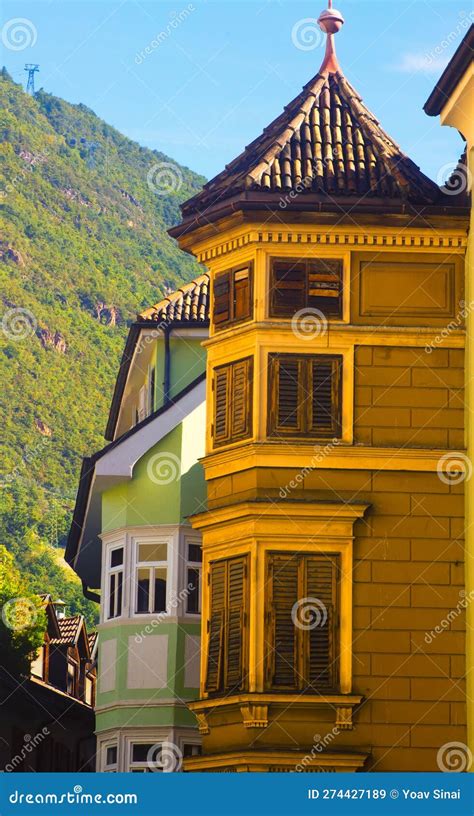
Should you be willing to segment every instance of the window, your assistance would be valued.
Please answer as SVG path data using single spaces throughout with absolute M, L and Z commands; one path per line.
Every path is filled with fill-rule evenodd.
M 118 763 L 118 750 L 117 745 L 110 745 L 105 747 L 105 770 L 109 772 L 117 771 Z
M 142 386 L 139 391 L 138 400 L 138 422 L 142 421 L 146 418 L 147 400 L 147 391 L 146 386 Z
M 210 617 L 208 625 L 208 649 L 206 683 L 206 692 L 235 692 L 245 689 L 247 681 L 247 649 L 246 638 L 248 607 L 248 560 L 247 555 L 237 558 L 210 563 Z
M 143 773 L 152 772 L 152 765 L 154 770 L 159 770 L 156 765 L 155 751 L 156 747 L 155 743 L 133 743 L 131 746 L 131 752 L 130 771 L 133 773 Z
M 135 612 L 144 614 L 166 612 L 167 606 L 167 542 L 156 542 L 154 543 L 138 543 L 137 548 L 136 587 Z
M 198 744 L 185 743 L 183 746 L 183 756 L 184 758 L 196 756 L 200 756 L 202 753 L 202 746 Z
M 342 278 L 343 264 L 341 260 L 323 259 L 291 260 L 279 260 L 273 259 L 271 269 L 270 297 L 269 312 L 271 317 L 284 317 L 291 318 L 297 311 L 306 307 L 320 310 L 326 317 L 341 318 L 342 310 Z
M 214 297 L 213 320 L 216 329 L 224 328 L 230 324 L 249 319 L 253 314 L 252 292 L 253 288 L 253 264 L 247 264 L 216 275 L 214 282 Z
M 155 401 L 156 379 L 156 370 L 155 366 L 150 366 L 148 374 L 148 414 L 152 414 L 155 409 Z
M 252 392 L 253 358 L 249 357 L 244 359 L 218 367 L 214 371 L 214 375 L 212 387 L 214 394 L 214 411 L 212 431 L 214 439 L 214 446 L 218 446 L 231 443 L 252 436 Z
M 195 542 L 191 543 L 187 542 L 187 589 L 188 593 L 187 597 L 186 608 L 187 613 L 192 614 L 199 614 L 201 610 L 200 602 L 201 584 L 201 575 L 202 549 L 200 544 Z
M 332 438 L 341 436 L 341 397 L 342 357 L 326 355 L 297 355 L 269 354 L 269 408 L 268 431 L 269 436 L 324 438 Z
M 109 551 L 109 581 L 108 604 L 108 619 L 118 617 L 122 614 L 123 592 L 123 563 L 124 551 L 122 546 Z
M 303 555 L 296 553 L 274 553 L 268 556 L 268 570 L 266 588 L 267 630 L 266 681 L 267 688 L 297 690 L 311 692 L 323 689 L 336 690 L 337 682 L 337 659 L 336 636 L 338 602 L 337 598 L 338 586 L 339 556 L 332 554 L 324 554 L 316 556 Z

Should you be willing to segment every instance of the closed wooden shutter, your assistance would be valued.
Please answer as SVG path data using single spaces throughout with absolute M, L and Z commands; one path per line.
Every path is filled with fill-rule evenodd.
M 337 585 L 337 556 L 327 556 L 318 557 L 309 557 L 305 559 L 306 574 L 305 578 L 306 594 L 308 598 L 312 598 L 318 601 L 316 607 L 317 625 L 308 632 L 306 677 L 309 685 L 316 689 L 324 687 L 333 688 L 336 682 L 336 664 L 335 633 L 337 621 L 336 611 L 337 607 L 336 589 Z
M 246 628 L 248 609 L 248 557 L 244 556 L 237 558 L 210 563 L 210 607 L 206 688 L 206 692 L 238 691 L 245 688 L 247 675 L 246 656 Z
M 214 299 L 213 320 L 216 325 L 230 320 L 231 314 L 230 310 L 231 294 L 231 287 L 230 272 L 226 272 L 216 276 L 214 283 Z
M 304 261 L 303 263 L 292 261 L 285 262 L 275 261 L 272 266 L 271 293 L 271 315 L 275 316 L 292 317 L 296 311 L 304 307 L 305 303 L 305 278 L 306 274 Z
M 240 690 L 244 684 L 244 663 L 243 659 L 244 645 L 244 628 L 246 611 L 245 607 L 246 597 L 246 567 L 247 569 L 246 558 L 230 560 L 227 565 L 228 573 L 228 596 L 226 630 L 226 690 Z
M 225 562 L 218 562 L 210 564 L 210 609 L 207 666 L 205 690 L 211 692 L 219 690 L 222 684 L 223 653 L 224 622 L 226 590 L 226 569 Z
M 214 395 L 214 412 L 213 433 L 215 446 L 231 443 L 251 436 L 252 430 L 252 424 L 253 364 L 253 358 L 249 357 L 215 369 L 213 385 Z
M 298 598 L 298 558 L 296 554 L 275 555 L 269 556 L 269 573 L 270 595 L 269 599 L 270 617 L 270 634 L 271 632 L 269 659 L 270 667 L 270 686 L 275 687 L 293 689 L 298 687 L 297 674 L 297 632 L 292 617 L 292 609 Z
M 230 417 L 229 413 L 230 399 L 231 371 L 231 366 L 223 366 L 215 370 L 214 387 L 214 421 L 213 425 L 214 431 L 214 440 L 215 444 L 223 444 L 229 439 L 230 433 Z
M 321 355 L 312 361 L 310 371 L 310 391 L 312 395 L 312 407 L 309 426 L 312 433 L 322 437 L 339 436 L 341 421 L 340 410 L 341 362 L 339 357 L 325 357 Z
M 266 686 L 270 689 L 289 689 L 313 692 L 322 689 L 337 689 L 337 645 L 336 628 L 338 624 L 337 611 L 338 555 L 327 554 L 315 556 L 295 553 L 273 553 L 268 556 L 268 567 L 265 602 L 267 611 L 266 620 Z
M 270 354 L 269 359 L 269 382 L 268 386 L 269 402 L 268 435 L 275 436 L 322 438 L 339 437 L 341 433 L 341 392 L 342 358 L 338 356 L 322 355 L 288 355 Z

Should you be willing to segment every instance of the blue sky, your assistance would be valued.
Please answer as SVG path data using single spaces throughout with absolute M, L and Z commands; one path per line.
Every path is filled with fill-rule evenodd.
M 297 0 L 179 0 L 175 2 L 135 0 L 38 0 L 31 2 L 0 0 L 1 59 L 17 81 L 24 81 L 24 62 L 38 62 L 41 69 L 36 85 L 70 101 L 85 103 L 106 121 L 142 144 L 163 151 L 174 159 L 209 177 L 217 173 L 270 122 L 319 69 L 323 54 L 323 39 L 310 23 L 325 6 L 324 0 L 301 1 Z M 425 115 L 422 108 L 441 71 L 463 37 L 470 15 L 474 19 L 472 0 L 391 2 L 384 0 L 336 0 L 347 22 L 337 37 L 338 56 L 344 72 L 388 132 L 426 173 L 435 179 L 444 166 L 457 160 L 463 144 L 457 133 Z M 21 18 L 26 39 L 13 41 L 12 19 Z M 309 19 L 308 40 L 304 40 L 304 20 Z

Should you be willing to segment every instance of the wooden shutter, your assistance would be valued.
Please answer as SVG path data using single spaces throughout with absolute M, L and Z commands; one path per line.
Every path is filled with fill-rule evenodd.
M 341 430 L 341 401 L 340 397 L 341 387 L 341 358 L 319 355 L 312 360 L 309 373 L 310 383 L 309 391 L 312 397 L 311 415 L 309 419 L 309 429 L 313 435 L 323 437 L 339 437 Z
M 305 597 L 318 600 L 315 606 L 318 624 L 307 632 L 305 677 L 307 684 L 315 689 L 326 687 L 334 688 L 336 684 L 336 647 L 337 605 L 337 580 L 338 556 L 325 555 L 318 557 L 305 557 Z
M 233 302 L 233 319 L 238 320 L 242 320 L 251 316 L 251 300 L 252 294 L 251 277 L 252 267 L 250 266 L 243 269 L 236 270 L 233 274 L 233 285 L 234 289 Z
M 244 662 L 244 632 L 246 609 L 247 558 L 230 559 L 227 563 L 228 583 L 226 633 L 226 690 L 239 690 L 243 688 L 245 671 Z
M 214 297 L 213 320 L 216 325 L 229 321 L 231 316 L 230 308 L 231 292 L 231 272 L 225 272 L 216 276 L 214 283 Z
M 295 356 L 270 355 L 269 380 L 270 410 L 269 414 L 270 422 L 270 434 L 299 434 L 304 431 L 303 422 L 304 412 L 303 408 L 304 396 L 304 381 L 303 360 Z
M 253 358 L 249 357 L 215 369 L 213 382 L 214 390 L 214 420 L 213 425 L 214 445 L 217 446 L 230 443 L 251 436 L 252 430 L 252 398 Z
M 298 687 L 297 676 L 297 649 L 298 633 L 292 618 L 292 609 L 298 598 L 298 575 L 299 571 L 297 554 L 277 554 L 269 556 L 269 593 L 268 604 L 270 612 L 269 626 L 268 667 L 269 686 L 274 687 L 293 689 Z
M 215 444 L 223 444 L 228 441 L 230 434 L 230 395 L 231 373 L 231 365 L 216 368 L 214 376 L 214 420 L 213 427 Z
M 247 358 L 232 364 L 232 371 L 231 400 L 231 437 L 232 441 L 249 436 L 251 432 L 252 386 L 252 358 Z
M 272 267 L 271 289 L 270 312 L 272 316 L 292 317 L 296 311 L 304 307 L 305 303 L 305 263 L 292 261 L 274 261 Z
M 226 590 L 226 569 L 225 562 L 218 562 L 210 564 L 210 608 L 206 683 L 206 692 L 218 691 L 222 687 L 223 649 L 225 604 Z
M 327 317 L 341 317 L 342 295 L 342 261 L 334 260 L 319 259 L 308 263 L 307 294 L 307 307 L 319 309 Z

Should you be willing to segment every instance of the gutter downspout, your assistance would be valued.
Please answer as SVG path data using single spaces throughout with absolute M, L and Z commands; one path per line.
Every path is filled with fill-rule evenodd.
M 170 326 L 164 326 L 163 330 L 164 334 L 164 347 L 165 351 L 164 370 L 163 393 L 163 404 L 166 405 L 169 403 L 170 399 L 171 366 L 170 337 L 172 330 Z
M 82 579 L 82 589 L 84 597 L 92 602 L 100 604 L 101 599 L 100 595 L 96 593 L 89 589 L 85 581 Z

